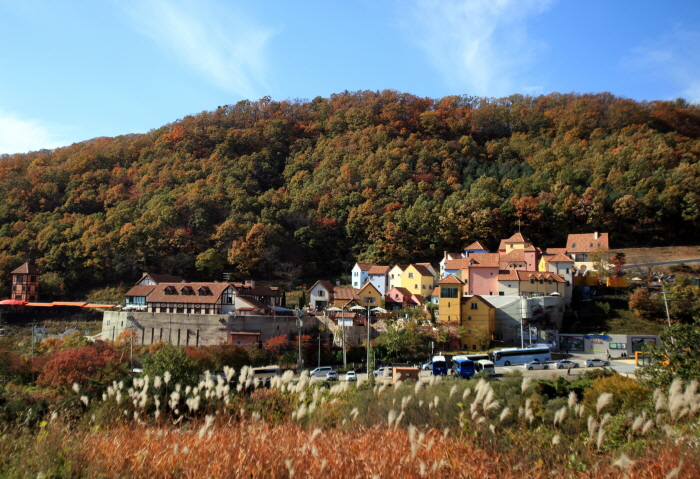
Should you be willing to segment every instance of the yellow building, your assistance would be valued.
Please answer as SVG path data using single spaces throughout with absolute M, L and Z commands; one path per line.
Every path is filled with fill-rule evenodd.
M 430 297 L 434 288 L 435 275 L 425 266 L 420 264 L 410 264 L 401 274 L 401 287 L 405 288 L 413 294 L 420 295 L 424 297 Z
M 438 308 L 439 316 L 439 322 L 444 323 L 457 322 L 461 322 L 461 312 L 460 301 L 463 295 L 464 283 L 454 275 L 450 274 L 438 283 L 439 293 L 439 304 Z
M 460 324 L 463 332 L 462 341 L 463 350 L 487 350 L 493 337 L 495 326 L 495 307 L 485 300 L 480 296 L 470 296 L 462 298 L 461 304 L 461 319 Z
M 370 306 L 375 307 L 381 306 L 381 302 L 382 296 L 379 292 L 376 287 L 369 282 L 367 282 L 363 287 L 358 290 L 356 294 L 358 299 L 355 301 L 360 305 L 364 307 Z

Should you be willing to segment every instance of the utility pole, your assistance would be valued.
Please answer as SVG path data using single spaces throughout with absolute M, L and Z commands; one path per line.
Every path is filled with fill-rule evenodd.
M 320 362 L 321 354 L 321 335 L 319 330 L 318 341 L 318 366 L 320 369 L 321 360 Z
M 33 367 L 34 361 L 34 357 L 35 331 L 35 322 L 33 322 L 32 325 L 32 337 L 31 341 L 32 349 L 31 362 L 32 378 L 32 382 L 34 382 L 34 365 Z
M 346 306 L 353 300 L 346 302 L 343 306 L 341 310 L 341 314 L 342 330 L 343 355 L 343 362 L 344 368 L 347 368 L 346 345 L 345 320 L 346 320 L 344 313 Z
M 662 295 L 663 295 L 666 314 L 667 317 L 668 327 L 671 328 L 670 316 L 668 307 L 667 294 L 665 291 L 664 283 L 665 282 L 661 281 L 662 289 Z M 671 336 L 671 340 L 672 344 L 675 344 L 675 340 L 674 340 L 673 336 Z
M 297 308 L 296 312 L 298 329 L 298 365 L 299 373 L 301 374 L 303 366 L 301 354 L 301 329 L 303 325 L 302 318 L 303 312 Z
M 371 301 L 368 301 L 367 310 L 367 370 L 368 378 L 370 378 L 370 305 Z
M 171 346 L 172 342 L 172 313 L 170 313 L 169 318 L 169 332 L 168 341 Z

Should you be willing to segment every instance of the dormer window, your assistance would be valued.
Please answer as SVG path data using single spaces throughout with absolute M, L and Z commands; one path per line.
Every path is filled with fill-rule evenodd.
M 169 286 L 165 288 L 165 295 L 177 295 L 177 291 L 175 287 L 171 286 Z
M 589 246 L 592 247 L 595 245 L 592 243 L 590 243 Z
M 181 294 L 184 295 L 194 295 L 194 292 L 191 286 L 186 286 L 181 289 Z
M 572 248 L 576 248 L 576 243 L 572 243 Z
M 533 278 L 531 278 L 530 281 L 531 284 L 534 284 L 535 283 L 535 279 Z
M 203 286 L 198 289 L 198 295 L 201 296 L 206 296 L 211 294 L 211 293 L 208 287 L 204 286 Z

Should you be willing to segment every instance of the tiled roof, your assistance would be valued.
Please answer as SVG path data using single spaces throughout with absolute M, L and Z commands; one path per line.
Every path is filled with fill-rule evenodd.
M 488 249 L 482 245 L 479 241 L 477 241 L 473 243 L 465 248 L 465 250 L 484 250 L 488 251 Z
M 516 249 L 509 252 L 501 255 L 499 263 L 521 262 L 525 261 L 525 250 L 521 249 Z
M 124 296 L 132 296 L 145 297 L 149 295 L 153 290 L 157 286 L 153 285 L 136 285 L 126 292 Z
M 470 296 L 462 297 L 462 298 L 461 302 L 465 304 L 470 302 L 469 301 L 473 299 L 474 299 L 479 301 L 483 303 L 489 308 L 494 308 L 494 306 L 489 302 L 479 295 L 472 295 Z
M 214 282 L 208 282 L 206 283 L 160 283 L 154 286 L 154 289 L 147 299 L 147 303 L 167 303 L 216 304 L 219 300 L 222 293 L 229 285 L 228 283 Z M 183 295 L 181 292 L 184 286 L 190 286 L 194 292 L 194 295 Z M 209 290 L 211 294 L 200 296 L 198 292 L 202 287 Z M 165 294 L 166 288 L 174 287 L 174 294 Z
M 560 253 L 557 254 L 545 260 L 548 262 L 564 262 L 573 263 L 573 260 L 569 257 L 564 254 Z
M 319 280 L 308 290 L 311 291 L 318 284 L 320 285 L 330 294 L 334 292 L 334 288 L 333 284 L 329 281 L 325 280 Z
M 469 255 L 469 257 L 464 259 L 470 262 L 471 267 L 498 267 L 501 255 L 497 253 L 474 253 Z M 475 264 L 471 264 L 472 260 Z
M 394 266 L 396 267 L 394 268 L 399 268 L 402 272 L 406 270 L 406 268 L 410 265 L 404 265 L 398 264 Z
M 389 296 L 390 293 L 398 293 L 403 297 L 411 297 L 412 293 L 406 288 L 402 287 L 394 287 L 393 289 L 388 292 L 386 296 Z
M 555 255 L 560 253 L 565 254 L 566 252 L 566 248 L 547 248 L 546 253 L 547 254 Z
M 445 255 L 444 259 L 445 261 L 454 260 L 462 258 L 462 254 L 460 253 L 452 253 L 446 252 Z
M 595 233 L 587 233 L 583 234 L 570 234 L 567 239 L 566 253 L 589 253 L 600 249 L 605 250 L 609 249 L 609 242 L 608 233 L 600 233 L 597 239 L 594 239 Z
M 516 270 L 507 270 L 505 271 L 501 271 L 498 276 L 498 281 L 518 281 L 519 279 Z
M 271 309 L 269 306 L 254 299 L 240 296 L 237 298 L 237 302 L 240 301 L 244 302 L 251 306 L 253 310 L 267 310 Z M 238 308 L 241 309 L 247 309 L 245 308 Z
M 439 287 L 435 287 L 433 291 L 431 296 L 438 296 L 439 294 L 440 287 L 439 289 Z
M 335 288 L 334 293 L 334 300 L 346 301 L 355 300 L 359 300 L 359 297 L 357 293 L 357 290 L 351 287 L 338 287 L 340 288 Z
M 432 272 L 423 264 L 414 264 L 412 265 L 416 270 L 417 272 L 423 276 L 434 276 Z
M 145 277 L 149 277 L 152 280 L 157 284 L 162 283 L 176 283 L 185 282 L 185 280 L 180 276 L 160 274 L 143 273 L 143 275 L 139 282 L 143 280 Z
M 25 274 L 38 275 L 40 274 L 36 268 L 31 264 L 27 262 L 22 265 L 10 273 L 11 274 Z
M 551 279 L 556 282 L 566 282 L 563 278 L 557 274 L 549 272 L 543 272 L 521 271 L 515 271 L 520 281 L 528 281 L 532 278 L 537 280 L 541 279 L 546 280 Z
M 356 266 L 359 266 L 360 270 L 363 271 L 369 271 L 373 266 L 377 266 L 375 264 L 365 263 L 356 263 Z
M 386 266 L 381 266 L 375 265 L 369 270 L 369 274 L 372 275 L 384 275 L 388 273 L 391 268 L 392 267 Z
M 467 258 L 460 258 L 458 259 L 453 259 L 446 261 L 445 266 L 445 270 L 459 270 L 468 267 L 469 263 Z
M 530 241 L 520 233 L 516 233 L 508 239 L 503 241 L 505 244 L 514 243 L 530 243 Z
M 438 285 L 457 284 L 463 284 L 463 281 L 462 281 L 453 274 L 450 274 L 438 282 Z
M 280 297 L 281 293 L 278 288 L 274 287 L 260 286 L 257 285 L 253 287 L 248 286 L 243 283 L 231 283 L 242 296 L 247 296 L 276 297 Z

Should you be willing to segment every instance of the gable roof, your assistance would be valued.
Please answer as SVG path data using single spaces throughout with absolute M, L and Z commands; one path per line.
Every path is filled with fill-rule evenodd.
M 597 239 L 593 239 L 597 233 L 586 233 L 582 234 L 572 234 L 568 235 L 566 249 L 567 253 L 586 253 L 595 251 L 600 249 L 604 250 L 609 249 L 609 242 L 608 233 L 599 233 Z
M 333 284 L 329 281 L 325 280 L 318 280 L 317 282 L 313 284 L 311 288 L 308 290 L 309 292 L 314 289 L 317 285 L 321 285 L 329 294 L 334 292 L 334 288 Z
M 489 308 L 494 308 L 494 306 L 489 302 L 479 295 L 471 295 L 469 296 L 464 296 L 461 298 L 461 302 L 464 303 L 469 303 L 471 299 L 472 300 L 476 300 L 481 302 L 484 304 Z
M 545 259 L 548 262 L 562 262 L 573 263 L 573 260 L 569 257 L 564 254 L 560 253 L 558 253 L 553 256 Z
M 409 266 L 413 266 L 415 268 L 417 272 L 423 276 L 430 276 L 434 277 L 434 274 L 424 265 L 426 264 L 413 264 Z
M 125 293 L 125 296 L 131 296 L 146 297 L 155 289 L 155 285 L 135 285 L 130 290 Z
M 269 306 L 254 299 L 246 297 L 239 297 L 237 300 L 245 303 L 249 305 L 251 310 L 268 310 L 272 309 Z M 250 308 L 243 307 L 239 307 L 238 310 L 247 310 Z
M 516 233 L 508 239 L 504 240 L 505 245 L 506 244 L 515 243 L 531 243 L 526 237 L 519 232 L 517 233 Z
M 547 248 L 546 253 L 547 254 L 555 255 L 560 253 L 565 254 L 567 250 L 565 249 L 567 248 Z
M 474 253 L 470 254 L 468 258 L 464 258 L 469 262 L 469 267 L 498 267 L 501 255 L 497 253 Z
M 388 273 L 391 268 L 391 267 L 387 266 L 383 266 L 375 265 L 370 268 L 369 273 L 371 275 L 384 275 Z
M 406 270 L 407 269 L 409 265 L 401 264 L 397 264 L 391 269 L 397 268 L 401 270 L 402 272 Z
M 359 297 L 357 293 L 358 290 L 351 287 L 341 287 L 335 288 L 334 295 L 334 300 L 346 301 L 355 300 L 359 300 Z
M 443 279 L 438 282 L 438 285 L 457 284 L 464 284 L 463 281 L 458 278 L 453 274 L 449 274 Z
M 390 298 L 389 293 L 396 292 L 402 295 L 402 297 L 411 297 L 412 293 L 406 288 L 402 287 L 394 287 L 388 292 L 386 296 Z
M 362 292 L 363 290 L 367 288 L 371 288 L 379 294 L 381 295 L 381 294 L 378 290 L 372 283 L 368 282 L 359 289 L 355 290 L 359 298 L 359 296 Z
M 31 264 L 28 261 L 10 273 L 11 274 L 23 274 L 38 275 L 40 274 L 36 268 Z
M 484 250 L 488 251 L 488 249 L 482 245 L 479 241 L 477 241 L 473 243 L 465 248 L 463 249 L 468 250 Z
M 356 267 L 357 265 L 361 271 L 369 271 L 373 266 L 377 266 L 375 264 L 367 263 L 358 263 L 360 262 L 356 263 Z
M 157 284 L 162 283 L 180 283 L 186 281 L 180 276 L 160 274 L 152 274 L 144 272 L 142 276 L 138 281 L 137 284 L 139 284 L 147 277 Z

